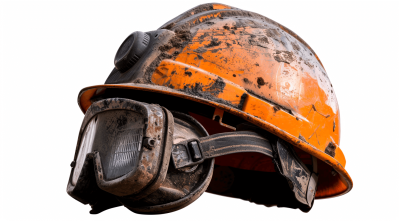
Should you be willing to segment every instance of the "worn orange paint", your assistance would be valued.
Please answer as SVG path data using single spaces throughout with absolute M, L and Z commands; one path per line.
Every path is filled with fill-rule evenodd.
M 216 18 L 221 14 L 217 13 L 215 14 L 213 14 L 200 17 L 196 20 L 200 21 L 198 22 L 202 22 L 208 19 L 212 18 Z M 193 23 L 196 23 L 196 21 L 193 21 Z
M 250 95 L 245 102 L 242 110 L 247 113 L 268 121 L 270 123 L 284 130 L 294 136 L 302 135 L 310 143 L 316 146 L 319 150 L 323 151 L 328 144 L 332 141 L 329 136 L 338 141 L 338 134 L 334 134 L 333 130 L 333 122 L 334 116 L 329 116 L 333 113 L 327 109 L 317 111 L 313 108 L 320 107 L 320 104 L 310 106 L 303 102 L 304 108 L 300 108 L 305 119 L 302 119 L 282 110 L 266 101 Z M 169 87 L 179 90 L 186 88 L 195 88 L 200 82 L 202 91 L 213 93 L 210 89 L 220 76 L 208 72 L 193 66 L 188 65 L 183 63 L 170 60 L 163 60 L 152 77 L 152 82 L 158 85 Z M 240 96 L 247 92 L 242 88 L 227 80 L 223 80 L 226 86 L 223 91 L 214 96 L 227 101 L 236 107 L 240 102 Z M 308 77 L 304 82 L 312 82 L 307 85 L 316 88 L 319 86 L 314 83 L 312 78 Z M 326 128 L 324 122 L 332 125 Z M 306 96 L 305 100 L 309 99 L 313 96 Z M 340 162 L 344 162 L 342 157 Z M 322 97 L 325 95 L 320 93 Z M 328 122 L 324 121 L 328 118 Z M 307 120 L 310 119 L 312 123 Z
M 218 9 L 230 9 L 231 7 L 226 5 L 218 4 L 213 4 L 213 9 L 217 10 Z
M 214 96 L 225 100 L 229 102 L 233 105 L 238 106 L 240 102 L 242 94 L 247 92 L 239 86 L 233 83 L 226 80 L 224 81 L 225 86 L 224 91 L 220 92 L 213 92 L 213 85 L 217 82 L 219 77 L 211 73 L 190 65 L 170 60 L 165 60 L 161 62 L 156 71 L 153 75 L 151 81 L 156 84 L 161 86 L 165 86 L 180 90 L 187 88 L 191 89 L 196 88 L 196 84 L 204 92 L 209 93 Z
M 130 83 L 122 84 L 111 84 L 89 87 L 81 91 L 78 102 L 84 112 L 90 105 L 90 100 L 98 88 L 121 88 L 157 92 L 187 99 L 209 105 L 242 118 L 264 129 L 289 142 L 295 147 L 319 159 L 320 177 L 316 198 L 324 198 L 340 195 L 350 191 L 353 184 L 350 176 L 345 169 L 346 160 L 340 148 L 340 118 L 338 106 L 334 92 L 323 66 L 316 54 L 301 38 L 285 27 L 257 14 L 245 13 L 239 18 L 228 15 L 230 7 L 214 3 L 214 10 L 197 14 L 193 11 L 190 18 L 182 19 L 192 34 L 189 41 L 181 48 L 175 46 L 164 53 L 175 56 L 170 59 L 163 59 L 150 77 L 151 83 L 147 84 Z M 189 90 L 195 90 L 227 102 L 220 103 L 210 98 L 194 94 Z M 336 146 L 334 157 L 324 152 L 329 144 Z M 225 84 L 224 88 L 214 90 L 214 84 L 221 81 Z M 241 97 L 246 94 L 245 101 L 241 103 Z M 335 177 L 332 173 L 332 169 L 339 173 Z M 181 21 L 177 20 L 178 27 Z M 206 27 L 205 21 L 209 22 Z

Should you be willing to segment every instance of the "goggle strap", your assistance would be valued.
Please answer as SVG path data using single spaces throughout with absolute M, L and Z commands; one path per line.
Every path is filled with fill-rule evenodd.
M 288 183 L 294 193 L 296 200 L 300 202 L 310 209 L 311 209 L 315 195 L 318 178 L 317 169 L 317 159 L 312 156 L 313 166 L 311 172 L 296 154 L 291 145 L 280 139 L 274 142 L 269 140 L 260 134 L 252 131 L 238 131 L 230 132 L 220 133 L 198 139 L 190 139 L 174 145 L 171 159 L 176 169 L 197 165 L 205 160 L 234 153 L 249 152 L 258 152 L 273 158 L 274 163 L 280 174 L 284 176 L 288 181 Z

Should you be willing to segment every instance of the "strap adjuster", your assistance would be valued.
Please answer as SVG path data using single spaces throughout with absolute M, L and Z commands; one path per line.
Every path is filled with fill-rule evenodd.
M 174 145 L 172 151 L 172 155 L 171 157 L 175 168 L 177 169 L 185 167 L 189 167 L 203 162 L 204 158 L 199 140 L 197 139 L 191 139 L 179 143 Z

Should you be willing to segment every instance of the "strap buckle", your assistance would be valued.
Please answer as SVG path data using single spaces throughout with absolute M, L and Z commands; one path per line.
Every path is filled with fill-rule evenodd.
M 202 152 L 201 145 L 198 139 L 190 139 L 185 141 L 184 141 L 174 145 L 172 151 L 171 157 L 175 168 L 178 169 L 180 168 L 193 166 L 203 162 L 204 161 L 204 157 Z

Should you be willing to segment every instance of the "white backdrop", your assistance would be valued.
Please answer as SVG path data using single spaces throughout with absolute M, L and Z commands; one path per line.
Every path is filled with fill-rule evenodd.
M 400 73 L 399 36 L 399 2 L 309 1 L 230 1 L 220 0 L 220 2 L 264 15 L 284 25 L 302 37 L 317 53 L 324 65 L 337 94 L 342 120 L 341 146 L 347 159 L 347 169 L 354 181 L 354 189 L 347 195 L 327 200 L 317 200 L 311 212 L 306 214 L 298 210 L 279 208 L 269 208 L 240 200 L 221 197 L 206 193 L 191 205 L 171 214 L 152 216 L 137 215 L 122 207 L 109 210 L 97 215 L 89 215 L 90 207 L 81 204 L 67 195 L 66 188 L 79 128 L 84 117 L 77 104 L 77 94 L 82 87 L 103 83 L 112 69 L 115 52 L 124 39 L 133 31 L 148 31 L 157 29 L 160 25 L 187 10 L 206 1 L 80 1 L 19 1 L 1 2 L 1 47 L 0 51 L 1 97 L 0 107 L 1 119 L 1 174 L 0 178 L 1 198 L 0 223 L 20 223 L 24 222 L 43 223 L 144 223 L 265 223 L 277 221 L 283 223 L 352 223 L 400 223 L 399 189 L 399 141 L 400 137 L 399 104 L 399 79 Z

